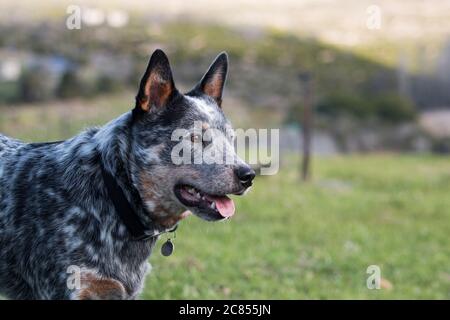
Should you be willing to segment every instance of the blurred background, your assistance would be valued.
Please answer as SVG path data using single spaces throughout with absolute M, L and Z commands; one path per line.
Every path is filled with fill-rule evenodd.
M 208 224 L 191 216 L 177 232 L 175 255 L 167 259 L 156 253 L 151 257 L 153 271 L 149 277 L 142 298 L 232 299 L 237 298 L 277 299 L 450 298 L 450 1 L 446 0 L 322 0 L 136 1 L 44 1 L 18 0 L 0 2 L 0 132 L 30 142 L 65 139 L 89 126 L 103 124 L 133 107 L 138 82 L 154 49 L 161 48 L 169 55 L 177 87 L 187 91 L 198 81 L 216 55 L 225 50 L 229 54 L 230 66 L 223 108 L 236 128 L 280 128 L 280 169 L 277 175 L 258 177 L 252 191 L 247 197 L 237 199 L 237 215 L 228 223 Z M 382 288 L 370 290 L 366 284 L 369 265 L 380 266 Z

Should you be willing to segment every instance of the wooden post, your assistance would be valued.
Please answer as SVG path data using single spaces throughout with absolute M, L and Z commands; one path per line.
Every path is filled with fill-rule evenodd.
M 301 123 L 303 138 L 303 153 L 301 169 L 302 177 L 302 181 L 307 181 L 311 179 L 311 158 L 312 140 L 313 118 L 313 86 L 310 72 L 304 72 L 299 75 L 299 78 L 302 83 L 303 99 L 303 114 Z

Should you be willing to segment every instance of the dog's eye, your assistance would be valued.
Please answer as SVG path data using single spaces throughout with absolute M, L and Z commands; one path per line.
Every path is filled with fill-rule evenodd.
M 202 141 L 202 138 L 200 134 L 191 134 L 191 140 L 193 143 L 197 143 Z

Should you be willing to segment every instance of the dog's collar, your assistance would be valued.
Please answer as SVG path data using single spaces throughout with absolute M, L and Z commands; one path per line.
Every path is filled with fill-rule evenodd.
M 122 189 L 118 184 L 115 178 L 105 168 L 102 161 L 100 161 L 101 171 L 108 195 L 112 202 L 118 214 L 135 241 L 142 241 L 154 238 L 166 232 L 173 232 L 177 229 L 177 225 L 170 229 L 163 228 L 155 224 L 150 228 L 146 228 L 126 197 Z M 136 194 L 137 201 L 142 204 L 143 203 L 137 191 Z M 150 213 L 146 212 L 147 216 L 150 217 Z M 144 211 L 146 211 L 145 207 L 142 206 Z

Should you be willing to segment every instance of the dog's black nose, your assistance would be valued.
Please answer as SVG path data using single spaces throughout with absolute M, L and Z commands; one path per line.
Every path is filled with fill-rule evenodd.
M 247 166 L 239 166 L 236 170 L 236 174 L 241 183 L 244 187 L 250 187 L 252 184 L 252 182 L 255 177 L 255 172 L 251 167 Z

